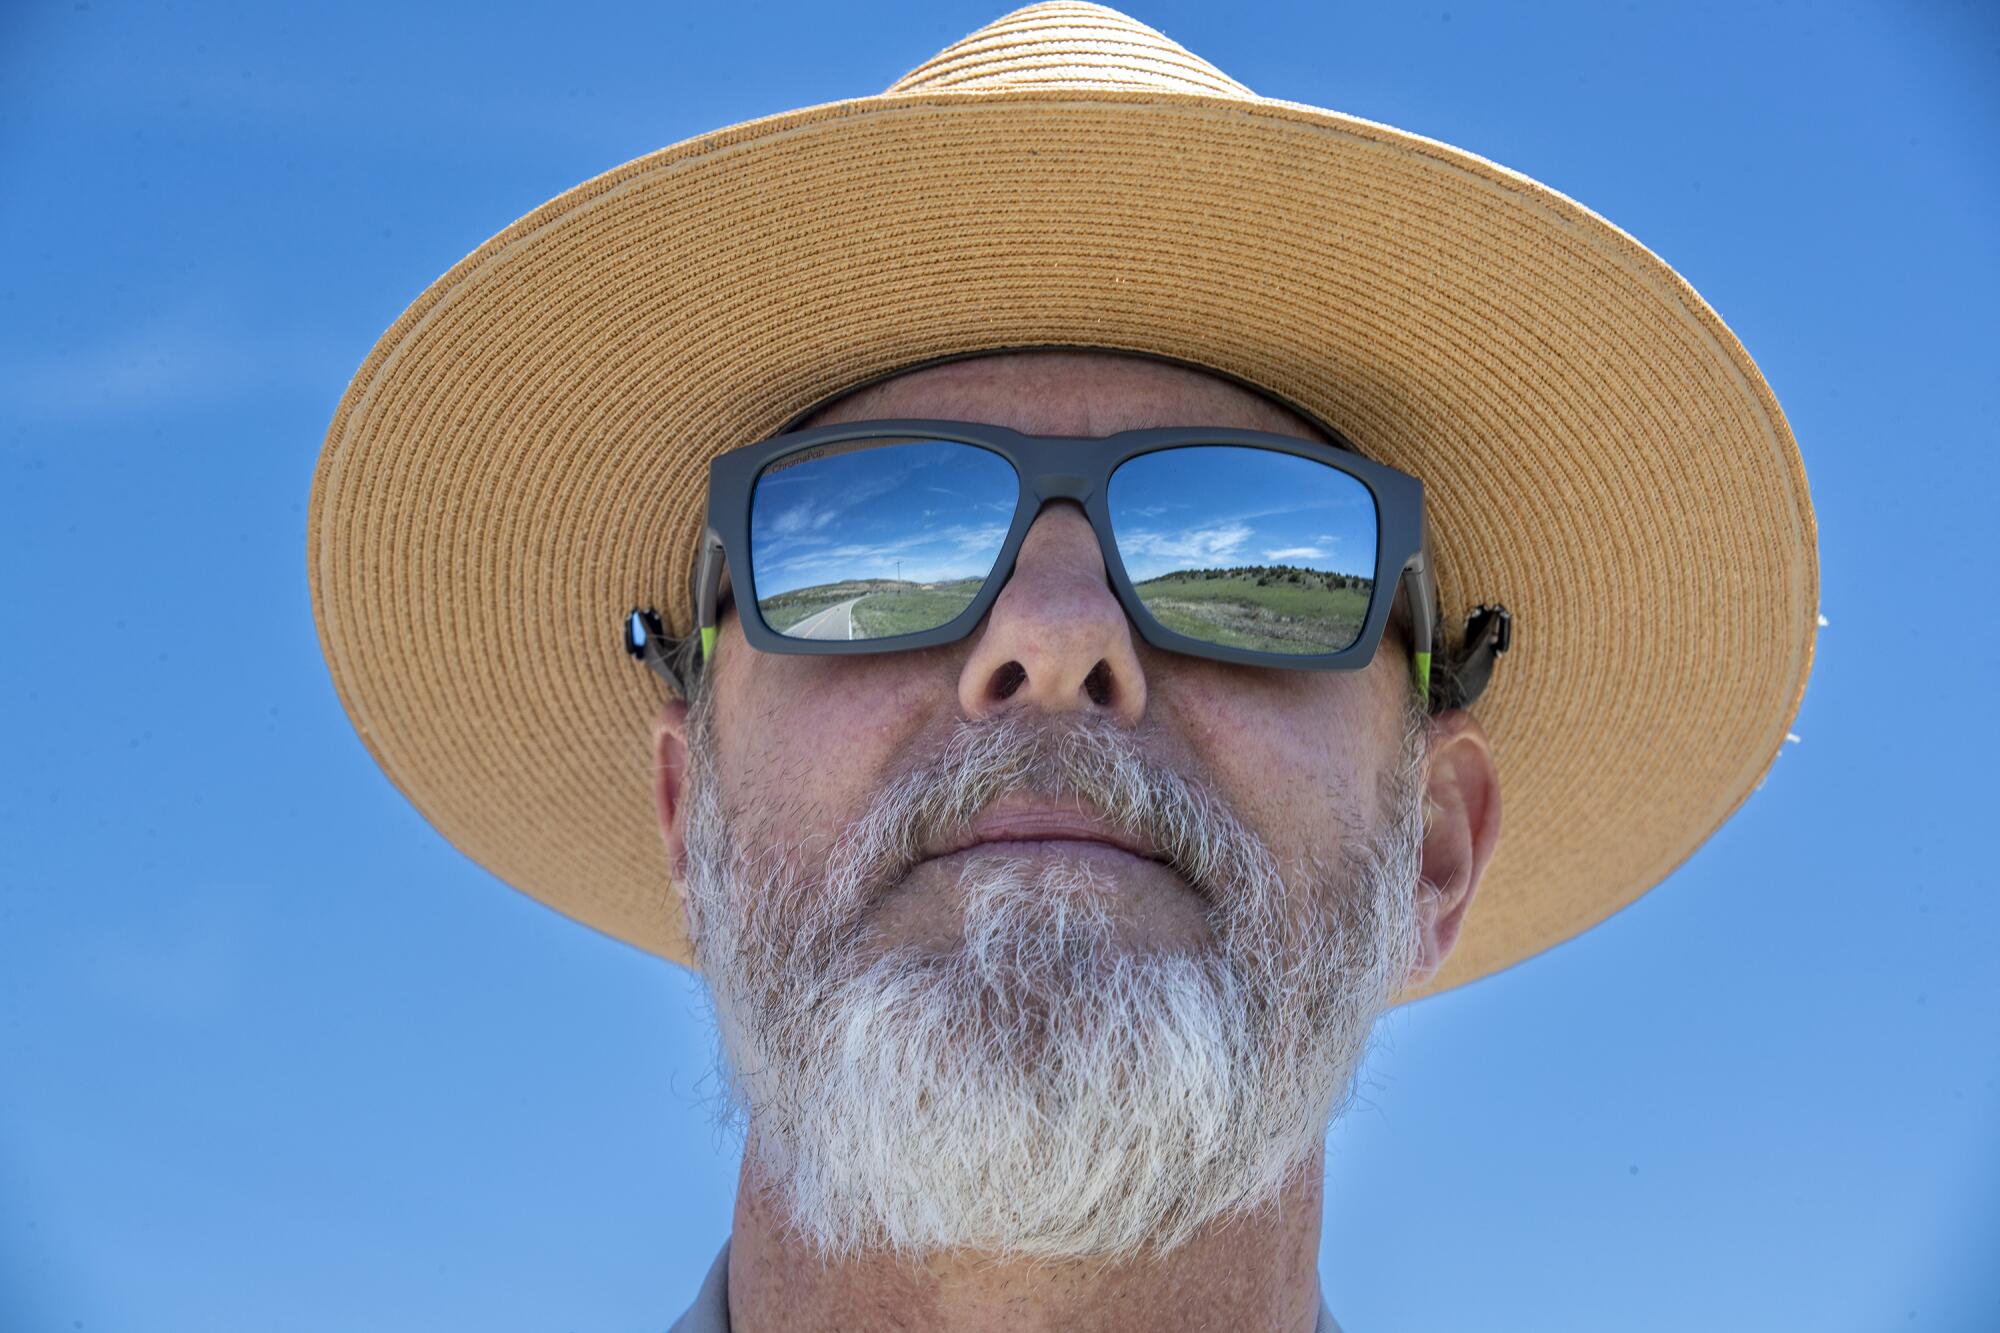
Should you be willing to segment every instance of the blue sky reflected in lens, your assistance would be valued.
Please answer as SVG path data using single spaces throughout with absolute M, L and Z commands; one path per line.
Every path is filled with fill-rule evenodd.
M 751 556 L 759 598 L 848 580 L 885 579 L 923 583 L 984 576 L 991 568 L 1006 534 L 1019 491 L 1013 468 L 1000 456 L 975 446 L 948 441 L 914 441 L 811 456 L 801 463 L 785 459 L 758 479 L 751 508 Z
M 1378 526 L 1372 496 L 1361 482 L 1328 466 L 1298 456 L 1241 447 L 1200 446 L 1145 453 L 1115 471 L 1106 494 L 1114 532 L 1128 576 L 1135 584 L 1181 570 L 1289 566 L 1373 578 Z

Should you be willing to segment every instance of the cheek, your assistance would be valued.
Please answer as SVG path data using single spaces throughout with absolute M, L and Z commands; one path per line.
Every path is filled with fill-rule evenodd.
M 1344 828 L 1369 827 L 1374 806 L 1375 775 L 1383 761 L 1380 692 L 1368 673 L 1273 672 L 1206 664 L 1182 674 L 1154 698 L 1171 713 L 1170 725 L 1187 738 L 1199 766 L 1212 777 L 1235 813 L 1288 862 L 1302 855 L 1327 855 L 1337 848 Z
M 760 653 L 750 648 L 732 622 L 717 653 L 732 655 L 715 679 L 719 774 L 725 803 L 752 846 L 797 847 L 802 858 L 822 857 L 838 834 L 866 809 L 893 757 L 924 724 L 939 694 L 950 699 L 955 677 L 945 676 L 943 688 L 912 669 L 915 653 L 845 658 Z

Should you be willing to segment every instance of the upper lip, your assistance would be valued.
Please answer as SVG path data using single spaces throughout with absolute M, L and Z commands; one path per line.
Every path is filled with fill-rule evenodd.
M 984 843 L 1013 841 L 1075 840 L 1095 842 L 1115 847 L 1145 859 L 1164 862 L 1160 849 L 1119 829 L 1084 810 L 1039 799 L 1006 798 L 989 806 L 960 835 L 928 845 L 922 854 L 927 858 L 946 856 Z

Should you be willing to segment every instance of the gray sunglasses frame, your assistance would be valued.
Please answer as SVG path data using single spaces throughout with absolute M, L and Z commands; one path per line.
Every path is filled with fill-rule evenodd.
M 1385 632 L 1399 580 L 1408 591 L 1412 614 L 1413 678 L 1427 704 L 1438 597 L 1426 547 L 1422 482 L 1347 448 L 1278 434 L 1233 428 L 1177 427 L 1137 429 L 1102 437 L 1035 436 L 994 425 L 941 420 L 895 419 L 852 422 L 785 433 L 718 455 L 710 464 L 707 524 L 692 587 L 703 661 L 713 653 L 722 568 L 730 569 L 740 623 L 749 645 L 763 652 L 840 655 L 903 651 L 951 643 L 969 637 L 1011 577 L 1025 534 L 1050 500 L 1070 500 L 1081 505 L 1096 535 L 1112 590 L 1143 639 L 1156 648 L 1234 664 L 1301 670 L 1359 670 L 1370 664 Z M 1200 445 L 1248 447 L 1305 458 L 1350 476 L 1366 487 L 1376 506 L 1378 536 L 1371 599 L 1360 633 L 1346 649 L 1326 654 L 1276 654 L 1215 644 L 1169 630 L 1146 609 L 1124 570 L 1104 495 L 1118 467 L 1147 453 Z M 862 640 L 818 640 L 787 637 L 767 627 L 757 607 L 748 527 L 756 480 L 770 464 L 798 451 L 868 439 L 955 442 L 985 449 L 1008 461 L 1020 484 L 1013 518 L 993 565 L 967 609 L 946 624 L 918 633 Z

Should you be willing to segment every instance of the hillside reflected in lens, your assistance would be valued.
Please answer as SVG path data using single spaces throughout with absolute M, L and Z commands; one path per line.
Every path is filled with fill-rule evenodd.
M 1343 651 L 1359 637 L 1373 593 L 1379 523 L 1372 494 L 1359 479 L 1308 458 L 1244 446 L 1199 445 L 1140 454 L 1119 467 L 1110 482 L 1106 498 L 1119 555 L 1142 605 L 1167 629 L 1205 642 L 1250 650 L 1304 656 Z

